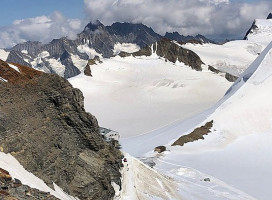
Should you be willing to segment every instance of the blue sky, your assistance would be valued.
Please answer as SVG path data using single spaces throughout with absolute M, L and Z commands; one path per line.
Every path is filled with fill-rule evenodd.
M 80 19 L 84 18 L 84 4 L 83 0 L 1 0 L 1 5 L 2 9 L 0 13 L 0 26 L 5 26 L 11 24 L 14 20 L 21 19 L 30 18 L 43 15 L 50 15 L 55 11 L 59 11 L 65 16 L 72 18 L 80 18 Z

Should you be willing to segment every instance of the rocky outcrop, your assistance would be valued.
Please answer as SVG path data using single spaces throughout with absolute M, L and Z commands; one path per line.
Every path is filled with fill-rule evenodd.
M 164 152 L 165 150 L 166 152 L 166 147 L 164 146 L 159 146 L 155 148 L 154 151 L 160 153 Z
M 204 137 L 203 136 L 208 134 L 212 131 L 209 130 L 211 129 L 213 125 L 213 121 L 209 121 L 211 122 L 207 122 L 205 125 L 195 129 L 194 131 L 187 135 L 182 136 L 171 145 L 173 146 L 177 145 L 182 146 L 187 143 L 196 141 L 200 139 L 204 139 Z
M 199 71 L 203 70 L 201 66 L 203 63 L 198 55 L 192 51 L 184 48 L 180 45 L 171 40 L 170 40 L 166 38 L 163 38 L 157 42 L 142 49 L 141 49 L 137 52 L 131 53 L 121 52 L 120 51 L 119 56 L 124 57 L 131 56 L 151 56 L 153 52 L 157 54 L 159 56 L 163 58 L 167 61 L 174 62 L 172 63 L 178 62 L 176 61 L 182 62 L 186 65 L 190 66 L 190 67 L 195 70 Z
M 119 150 L 114 147 L 110 142 L 106 142 L 99 133 L 99 127 L 96 118 L 92 115 L 85 112 L 83 105 L 83 96 L 80 90 L 74 88 L 64 79 L 56 75 L 42 73 L 27 67 L 17 65 L 19 72 L 9 67 L 7 63 L 0 61 L 0 76 L 9 82 L 0 81 L 0 126 L 0 144 L 1 150 L 6 153 L 10 153 L 28 170 L 44 181 L 50 186 L 54 182 L 70 195 L 75 196 L 81 199 L 111 199 L 114 194 L 114 190 L 110 183 L 113 181 L 120 185 L 120 170 L 122 156 Z
M 238 77 L 226 72 L 221 71 L 209 65 L 208 70 L 209 70 L 217 74 L 220 73 L 225 74 L 225 78 L 230 82 L 235 82 L 238 78 Z
M 96 65 L 98 63 L 102 63 L 102 62 L 98 56 L 93 57 L 95 58 L 89 60 L 84 70 L 84 74 L 87 76 L 92 76 L 91 70 L 91 66 L 94 65 Z
M 174 63 L 177 61 L 182 62 L 186 65 L 190 66 L 191 68 L 195 70 L 200 71 L 202 70 L 201 66 L 203 63 L 198 55 L 192 51 L 184 48 L 170 40 L 165 38 L 163 38 L 154 45 L 153 46 L 153 51 L 157 53 L 156 54 Z
M 229 82 L 235 82 L 239 77 L 233 75 L 229 73 L 227 73 L 226 72 L 225 77 Z
M 36 199 L 43 200 L 56 200 L 58 199 L 49 193 L 43 192 L 36 189 L 31 188 L 28 186 L 22 184 L 20 180 L 16 179 L 13 180 L 8 171 L 4 170 L 0 168 L 0 199 L 3 200 L 38 200 Z
M 269 13 L 268 17 L 266 18 L 268 19 L 272 19 L 272 13 Z
M 223 73 L 221 71 L 209 65 L 208 67 L 208 71 L 209 70 L 217 74 L 219 73 Z

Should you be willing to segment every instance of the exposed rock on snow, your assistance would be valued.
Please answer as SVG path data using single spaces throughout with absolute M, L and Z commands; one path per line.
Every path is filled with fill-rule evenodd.
M 166 147 L 164 146 L 159 146 L 155 148 L 154 151 L 160 153 L 164 152 L 165 150 L 166 152 Z
M 177 145 L 182 146 L 187 143 L 196 141 L 200 139 L 204 139 L 203 135 L 207 135 L 211 132 L 210 128 L 211 129 L 213 125 L 213 121 L 209 121 L 211 122 L 207 122 L 205 125 L 195 129 L 194 131 L 187 135 L 184 135 L 182 136 L 171 145 L 173 146 Z
M 173 63 L 179 62 L 183 62 L 184 64 L 189 66 L 193 69 L 200 71 L 202 70 L 201 65 L 204 64 L 201 60 L 197 54 L 190 50 L 184 48 L 177 44 L 173 41 L 166 38 L 163 38 L 157 42 L 138 51 L 133 53 L 122 52 L 121 51 L 119 55 L 122 57 L 133 56 L 150 56 L 154 53 L 163 58 Z
M 98 63 L 102 63 L 102 62 L 98 56 L 93 57 L 95 58 L 89 60 L 84 70 L 84 74 L 87 76 L 92 76 L 91 69 L 91 65 L 96 65 Z
M 45 74 L 28 67 L 17 65 L 19 72 L 10 67 L 7 63 L 0 61 L 0 76 L 9 82 L 0 82 L 0 146 L 5 153 L 11 153 L 27 170 L 31 172 L 51 186 L 55 183 L 70 195 L 84 199 L 110 199 L 114 194 L 114 190 L 111 183 L 113 181 L 120 185 L 120 175 L 119 170 L 121 163 L 121 153 L 112 144 L 105 142 L 99 132 L 99 127 L 96 118 L 90 114 L 85 112 L 83 105 L 83 95 L 78 89 L 74 89 L 66 80 L 56 75 Z M 4 123 L 5 126 L 1 128 Z

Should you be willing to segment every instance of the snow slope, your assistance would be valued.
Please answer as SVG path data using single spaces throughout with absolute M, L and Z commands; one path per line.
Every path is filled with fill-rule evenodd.
M 254 23 L 256 27 L 256 28 L 249 33 L 249 35 L 247 35 L 247 39 L 252 42 L 258 43 L 266 46 L 267 45 L 272 41 L 272 19 L 256 19 Z
M 60 188 L 55 184 L 54 185 L 54 190 L 49 187 L 40 179 L 23 168 L 23 167 L 12 155 L 8 154 L 6 154 L 0 151 L 0 167 L 3 169 L 7 170 L 10 174 L 12 178 L 16 178 L 20 180 L 24 185 L 28 185 L 29 187 L 37 189 L 41 191 L 48 192 L 58 198 L 62 200 L 78 200 L 78 199 L 68 195 Z
M 82 91 L 85 97 L 85 109 L 95 115 L 98 119 L 100 126 L 107 127 L 119 132 L 122 137 L 126 137 L 139 135 L 170 123 L 178 119 L 183 119 L 193 115 L 209 107 L 221 98 L 231 83 L 219 75 L 206 70 L 201 72 L 195 71 L 181 63 L 174 64 L 160 59 L 156 54 L 149 57 L 132 57 L 122 58 L 118 56 L 108 59 L 102 59 L 103 63 L 91 67 L 93 77 L 88 77 L 82 74 L 69 79 L 71 84 Z
M 182 46 L 191 50 L 198 54 L 204 63 L 214 67 L 221 71 L 227 72 L 233 75 L 238 76 L 255 60 L 259 53 L 263 50 L 264 46 L 260 44 L 249 41 L 243 40 L 237 40 L 235 41 L 228 42 L 222 45 L 208 43 L 202 44 L 194 44 L 188 43 Z
M 0 59 L 4 61 L 6 61 L 7 58 L 9 54 L 9 52 L 4 51 L 6 50 L 0 49 Z
M 272 96 L 270 90 L 272 83 L 272 42 L 241 76 L 224 97 L 213 107 L 202 114 L 181 122 L 176 123 L 145 135 L 126 139 L 122 141 L 122 145 L 125 151 L 137 156 L 154 157 L 152 150 L 158 145 L 157 140 L 161 142 L 159 145 L 167 145 L 168 151 L 159 159 L 153 159 L 156 163 L 156 169 L 166 173 L 170 171 L 176 172 L 183 168 L 188 168 L 197 170 L 209 175 L 215 177 L 236 188 L 260 200 L 271 200 L 272 192 L 270 188 L 272 184 L 272 172 L 271 174 L 272 163 L 271 157 L 272 151 L 272 128 L 271 124 L 272 114 L 272 110 L 271 106 Z M 206 136 L 204 140 L 199 140 L 192 143 L 187 143 L 183 147 L 175 146 L 170 146 L 174 140 L 211 120 L 214 122 L 210 133 Z M 177 180 L 180 176 L 175 176 Z
M 155 200 L 159 199 L 168 200 L 252 200 L 255 199 L 217 179 L 190 168 L 181 168 L 174 170 L 165 168 L 164 174 L 167 174 L 167 176 L 157 172 L 140 161 L 132 157 L 128 154 L 124 152 L 124 156 L 127 158 L 127 162 L 124 162 L 124 167 L 122 170 L 122 190 L 117 192 L 114 200 Z M 212 180 L 208 182 L 203 180 L 208 177 Z

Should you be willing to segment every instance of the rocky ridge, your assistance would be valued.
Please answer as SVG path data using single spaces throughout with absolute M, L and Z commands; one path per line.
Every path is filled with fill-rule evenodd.
M 68 81 L 56 75 L 42 73 L 31 68 L 15 64 L 18 70 L 11 68 L 9 64 L 0 60 L 0 149 L 5 153 L 10 153 L 29 171 L 47 183 L 51 188 L 53 182 L 62 188 L 67 193 L 80 199 L 111 199 L 115 193 L 111 183 L 114 182 L 120 185 L 120 171 L 122 154 L 114 146 L 111 142 L 106 142 L 100 134 L 98 124 L 96 118 L 90 114 L 85 112 L 83 105 L 83 96 L 80 90 L 73 88 Z
M 49 73 L 57 74 L 65 78 L 69 78 L 77 75 L 83 71 L 89 59 L 93 59 L 96 56 L 107 58 L 114 56 L 114 49 L 116 44 L 128 43 L 137 45 L 142 49 L 158 41 L 163 37 L 155 32 L 149 27 L 143 24 L 121 23 L 118 22 L 114 23 L 110 26 L 104 26 L 101 22 L 97 20 L 86 25 L 83 31 L 79 34 L 75 40 L 71 40 L 65 37 L 53 40 L 47 44 L 43 44 L 39 42 L 34 42 L 30 41 L 19 44 L 7 50 L 9 54 L 6 62 L 12 62 L 31 67 Z M 193 36 L 183 36 L 176 32 L 172 33 L 166 33 L 165 37 L 174 40 L 182 42 L 197 42 L 201 43 L 210 42 L 214 42 L 201 35 Z
M 204 64 L 198 55 L 192 51 L 184 48 L 179 44 L 171 40 L 166 38 L 163 38 L 157 42 L 142 49 L 137 52 L 133 53 L 120 52 L 119 56 L 124 57 L 131 56 L 151 56 L 153 52 L 159 56 L 170 62 L 175 63 L 176 61 L 181 62 L 182 62 L 186 65 L 190 66 L 193 70 L 201 71 L 202 69 L 201 65 Z
M 79 34 L 75 40 L 71 40 L 65 37 L 53 40 L 47 44 L 43 44 L 39 42 L 33 42 L 29 41 L 15 46 L 6 50 L 9 51 L 7 62 L 14 62 L 25 66 L 29 66 L 39 70 L 42 70 L 48 73 L 53 73 L 58 74 L 66 78 L 72 77 L 79 74 L 83 70 L 75 66 L 74 59 L 87 61 L 95 56 L 90 54 L 90 51 L 97 55 L 107 58 L 113 56 L 113 51 L 115 43 L 133 43 L 143 47 L 153 43 L 161 38 L 160 34 L 155 33 L 152 29 L 142 24 L 120 23 L 115 23 L 110 26 L 105 26 L 99 21 L 87 24 L 83 31 Z M 55 59 L 60 67 L 65 68 L 60 71 L 55 65 L 57 64 L 51 62 L 51 59 Z
M 165 36 L 164 37 L 169 39 L 184 43 L 202 43 L 200 44 L 205 43 L 215 43 L 215 42 L 209 39 L 204 36 L 199 34 L 195 36 L 188 35 L 188 36 L 181 35 L 177 32 L 171 32 L 173 33 L 166 32 Z

